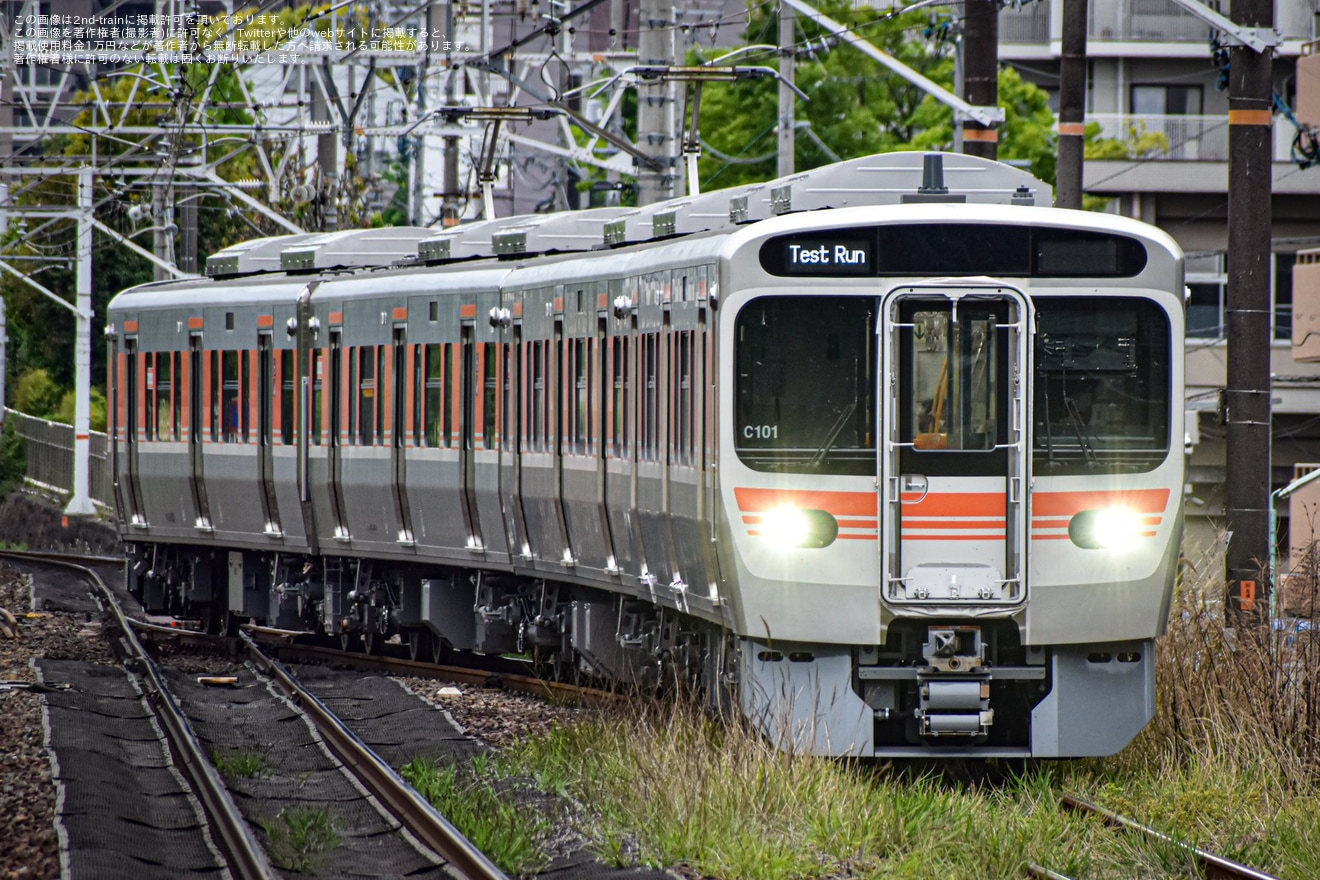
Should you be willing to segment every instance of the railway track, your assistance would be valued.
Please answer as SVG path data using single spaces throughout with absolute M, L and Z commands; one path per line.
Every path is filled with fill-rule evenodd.
M 215 840 L 234 878 L 265 878 L 279 875 L 209 757 L 144 642 L 162 638 L 216 646 L 223 639 L 130 619 L 112 589 L 85 563 L 98 561 L 57 554 L 39 554 L 4 551 L 0 557 L 62 568 L 82 576 L 109 612 L 117 630 L 110 636 L 147 689 L 147 701 L 165 734 L 176 765 L 202 806 Z M 417 839 L 443 859 L 450 875 L 461 880 L 507 880 L 507 876 L 416 792 L 274 658 L 247 633 L 237 641 L 242 654 L 279 685 L 289 701 L 307 715 L 325 743 L 347 771 Z
M 1167 834 L 1072 795 L 1064 795 L 1061 800 L 1061 807 L 1066 810 L 1096 817 L 1106 826 L 1119 831 L 1138 835 L 1170 846 L 1186 854 L 1196 865 L 1202 880 L 1278 880 L 1274 876 L 1178 840 Z M 1071 880 L 1067 876 L 1034 864 L 1028 868 L 1028 875 L 1036 880 Z

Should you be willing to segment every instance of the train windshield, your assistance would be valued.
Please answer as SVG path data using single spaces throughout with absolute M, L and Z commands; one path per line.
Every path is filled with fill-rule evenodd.
M 873 297 L 791 296 L 756 299 L 740 310 L 737 321 L 735 446 L 740 459 L 755 470 L 836 474 L 871 474 L 875 473 L 876 303 Z
M 1169 321 L 1162 308 L 1149 300 L 1133 298 L 1049 298 L 1037 299 L 1033 444 L 1035 473 L 1042 475 L 1148 471 L 1164 460 L 1169 448 L 1170 371 L 1171 346 Z

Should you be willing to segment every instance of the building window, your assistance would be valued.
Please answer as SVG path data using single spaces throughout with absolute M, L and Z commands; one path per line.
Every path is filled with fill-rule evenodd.
M 1199 277 L 1191 277 L 1193 273 L 1189 272 L 1188 287 L 1191 293 L 1187 309 L 1186 334 L 1189 338 L 1223 339 L 1226 334 L 1227 278 L 1221 273 L 1219 278 L 1198 273 Z M 1273 339 L 1288 340 L 1292 336 L 1293 280 L 1292 273 L 1296 258 L 1295 253 L 1275 253 L 1273 279 Z
M 1274 338 L 1278 340 L 1292 340 L 1293 287 L 1293 270 L 1297 257 L 1295 253 L 1275 253 L 1274 257 L 1275 265 L 1274 290 Z
M 1202 115 L 1202 90 L 1200 85 L 1134 85 L 1131 89 L 1131 111 L 1133 116 L 1167 115 Z
M 1189 283 L 1190 295 L 1187 312 L 1186 335 L 1190 337 L 1203 338 L 1221 338 L 1223 334 L 1223 322 L 1222 307 L 1224 299 L 1224 284 L 1219 282 L 1204 282 L 1200 283 Z

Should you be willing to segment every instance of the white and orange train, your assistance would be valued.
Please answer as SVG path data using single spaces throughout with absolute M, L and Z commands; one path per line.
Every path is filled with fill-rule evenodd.
M 1154 640 L 1165 627 L 1182 532 L 1184 282 L 1182 252 L 1165 233 L 1123 217 L 1048 208 L 1049 187 L 1020 169 L 959 155 L 891 154 L 858 159 L 762 185 L 651 206 L 487 221 L 445 231 L 378 230 L 253 241 L 212 257 L 206 278 L 149 284 L 121 293 L 109 307 L 115 484 L 132 585 L 150 610 L 196 616 L 219 628 L 247 620 L 326 634 L 374 651 L 396 637 L 422 657 L 458 650 L 532 654 L 555 672 L 643 682 L 682 681 L 703 689 L 715 706 L 735 707 L 784 746 L 830 755 L 1080 756 L 1117 752 L 1154 712 Z

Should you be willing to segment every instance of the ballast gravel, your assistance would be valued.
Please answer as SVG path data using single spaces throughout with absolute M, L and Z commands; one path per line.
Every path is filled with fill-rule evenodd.
M 114 660 L 102 637 L 101 623 L 86 612 L 31 609 L 31 578 L 0 563 L 0 607 L 11 611 L 18 624 L 18 639 L 0 638 L 0 712 L 0 815 L 4 827 L 0 849 L 0 878 L 6 880 L 60 877 L 59 842 L 54 826 L 56 795 L 45 745 L 40 694 L 24 688 L 38 684 L 33 658 L 75 660 L 111 664 Z

